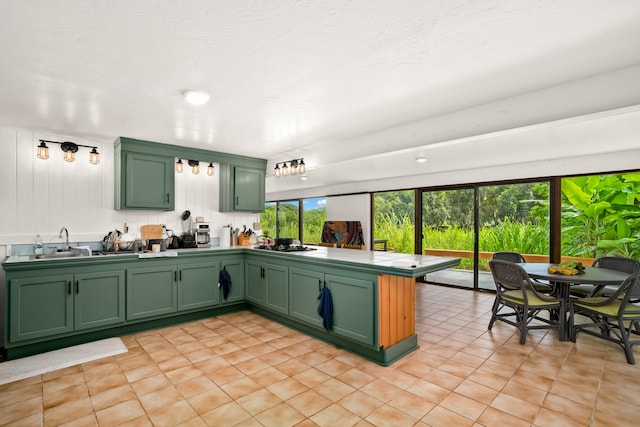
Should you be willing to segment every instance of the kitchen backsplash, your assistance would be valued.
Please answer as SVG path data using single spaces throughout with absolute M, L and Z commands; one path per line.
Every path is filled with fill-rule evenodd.
M 201 216 L 211 224 L 211 237 L 218 237 L 224 225 L 229 224 L 239 228 L 259 221 L 259 214 L 219 213 L 219 185 L 218 164 L 214 176 L 209 176 L 204 172 L 194 176 L 187 167 L 183 173 L 176 173 L 175 211 L 118 211 L 114 209 L 114 184 L 113 141 L 74 137 L 44 133 L 28 130 L 0 127 L 0 150 L 3 154 L 3 165 L 0 172 L 0 255 L 8 255 L 7 246 L 14 244 L 31 244 L 36 234 L 40 234 L 44 242 L 60 242 L 58 235 L 63 226 L 68 229 L 70 241 L 98 241 L 112 229 L 122 230 L 126 221 L 130 233 L 140 236 L 140 226 L 147 224 L 164 224 L 178 235 L 185 231 L 181 215 L 183 211 L 189 210 L 193 217 Z M 72 163 L 65 162 L 62 157 L 63 152 L 50 147 L 50 159 L 43 160 L 36 158 L 36 148 L 40 139 L 59 141 L 72 141 L 78 144 L 97 146 L 100 154 L 100 163 L 92 166 L 88 160 L 88 151 L 81 149 L 76 155 L 76 160 Z

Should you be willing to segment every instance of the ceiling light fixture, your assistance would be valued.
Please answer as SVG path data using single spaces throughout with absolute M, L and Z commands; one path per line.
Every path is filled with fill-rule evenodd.
M 66 162 L 73 162 L 75 159 L 75 153 L 78 151 L 79 147 L 92 148 L 91 152 L 89 156 L 89 160 L 91 164 L 95 165 L 99 164 L 100 160 L 99 154 L 96 146 L 91 146 L 78 144 L 66 141 L 64 142 L 59 142 L 41 139 L 37 149 L 37 157 L 44 160 L 49 159 L 49 151 L 46 143 L 59 144 L 64 153 L 63 157 Z
M 178 173 L 182 173 L 183 171 L 183 163 L 181 159 L 179 157 L 178 161 L 176 161 L 175 165 L 175 169 Z
M 276 163 L 276 167 L 274 169 L 274 175 L 277 177 L 286 176 L 290 173 L 292 175 L 300 174 L 304 174 L 306 170 L 306 166 L 303 158 L 291 160 L 281 163 L 282 167 L 280 167 L 280 163 Z
M 427 161 L 426 157 L 418 157 L 415 159 L 417 163 L 425 163 Z
M 213 176 L 214 174 L 214 167 L 212 163 L 210 162 L 207 169 L 207 173 L 209 176 Z
M 187 101 L 188 102 L 193 105 L 203 105 L 209 100 L 210 96 L 207 92 L 194 90 L 186 90 L 183 94 Z

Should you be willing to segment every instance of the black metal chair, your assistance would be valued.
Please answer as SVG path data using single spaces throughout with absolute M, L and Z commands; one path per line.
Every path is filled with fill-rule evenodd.
M 519 253 L 515 252 L 503 251 L 499 251 L 501 252 L 496 252 L 492 255 L 492 259 L 496 259 L 508 261 L 515 263 L 523 263 L 527 262 L 523 255 Z M 531 279 L 531 281 L 536 289 L 540 292 L 550 294 L 554 292 L 554 289 L 552 285 L 548 283 L 541 282 L 537 280 Z
M 640 272 L 640 262 L 634 259 L 614 256 L 604 256 L 594 260 L 591 267 L 602 268 L 623 272 L 630 274 Z M 611 296 L 615 291 L 615 289 L 606 288 L 606 285 L 593 285 L 582 284 L 578 285 L 575 285 L 570 288 L 570 295 L 583 298 L 597 296 Z M 635 299 L 640 299 L 640 294 L 634 296 Z
M 535 329 L 558 329 L 561 338 L 565 333 L 564 326 L 565 322 L 560 319 L 566 319 L 565 300 L 553 297 L 537 291 L 525 270 L 515 263 L 494 258 L 489 264 L 496 286 L 496 297 L 492 309 L 492 316 L 487 329 L 491 330 L 496 320 L 502 321 L 516 327 L 520 330 L 520 344 L 525 344 L 527 331 Z M 541 311 L 550 311 L 549 319 L 542 318 L 538 315 Z M 543 324 L 535 325 L 530 324 L 535 319 Z
M 640 294 L 640 272 L 631 275 L 622 283 L 614 293 L 607 297 L 599 296 L 575 299 L 570 301 L 570 316 L 569 320 L 571 341 L 576 342 L 577 332 L 583 332 L 618 344 L 623 348 L 628 364 L 636 364 L 632 349 L 634 345 L 640 344 L 640 306 L 635 304 L 631 301 L 633 296 Z M 576 315 L 582 315 L 591 322 L 576 324 Z M 638 339 L 631 340 L 632 336 Z

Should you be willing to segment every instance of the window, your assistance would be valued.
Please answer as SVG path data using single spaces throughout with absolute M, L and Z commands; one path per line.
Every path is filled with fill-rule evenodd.
M 324 223 L 326 220 L 326 198 L 315 198 L 303 199 L 303 233 L 301 241 L 303 242 L 312 244 L 321 242 L 321 236 Z
M 640 259 L 640 172 L 632 172 L 618 174 L 572 177 L 563 178 L 561 182 L 562 194 L 562 255 L 593 258 L 608 255 Z
M 386 241 L 387 250 L 392 250 L 396 252 L 409 253 L 414 253 L 415 247 L 414 190 L 403 190 L 401 191 L 382 192 L 373 194 L 373 223 L 374 241 Z
M 265 202 L 265 212 L 260 214 L 260 219 L 263 235 L 274 238 L 277 237 L 289 237 L 300 240 L 302 242 L 314 243 L 319 242 L 324 222 L 326 219 L 326 197 L 316 198 L 302 199 L 274 202 Z

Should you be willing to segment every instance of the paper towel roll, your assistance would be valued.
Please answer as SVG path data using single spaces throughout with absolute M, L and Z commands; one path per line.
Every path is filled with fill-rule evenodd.
M 229 246 L 231 245 L 230 236 L 230 228 L 228 227 L 222 227 L 222 229 L 220 237 L 220 246 Z

